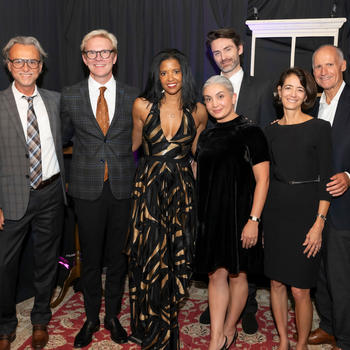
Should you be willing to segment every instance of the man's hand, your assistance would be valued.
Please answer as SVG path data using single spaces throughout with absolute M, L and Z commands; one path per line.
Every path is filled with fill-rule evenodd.
M 334 175 L 330 178 L 331 181 L 325 186 L 327 186 L 327 190 L 333 197 L 337 197 L 342 195 L 342 194 L 346 192 L 350 185 L 350 180 L 348 176 L 345 172 L 341 172 L 343 173 L 338 173 Z
M 4 217 L 2 209 L 0 209 L 0 230 L 3 230 L 4 221 Z

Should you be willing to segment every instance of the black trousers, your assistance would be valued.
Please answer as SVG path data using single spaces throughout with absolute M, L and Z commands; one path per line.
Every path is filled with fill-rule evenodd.
M 59 178 L 51 184 L 40 190 L 31 191 L 27 210 L 24 216 L 19 220 L 7 220 L 5 216 L 4 228 L 0 233 L 0 334 L 9 334 L 16 330 L 17 323 L 15 298 L 19 264 L 19 259 L 24 239 L 30 229 L 32 230 L 33 244 L 33 252 L 34 268 L 33 275 L 35 294 L 34 305 L 31 314 L 31 318 L 32 324 L 48 324 L 51 318 L 51 310 L 49 305 L 54 285 L 58 261 L 58 253 L 63 221 L 63 197 L 61 181 Z
M 329 221 L 324 232 L 324 245 L 319 278 L 316 291 L 316 305 L 321 320 L 320 327 L 328 333 L 334 335 L 337 342 L 337 346 L 344 350 L 350 350 L 350 230 L 337 230 Z
M 83 290 L 86 315 L 88 321 L 94 322 L 98 321 L 101 304 L 102 292 L 102 285 L 101 274 L 103 265 L 107 267 L 105 287 L 105 318 L 108 320 L 114 317 L 120 312 L 121 302 L 127 267 L 127 260 L 126 256 L 123 252 L 127 233 L 130 215 L 130 199 L 116 200 L 110 189 L 108 181 L 104 183 L 102 194 L 97 200 L 93 201 L 78 199 L 74 198 L 74 203 L 77 217 L 82 258 L 82 273 L 81 278 Z

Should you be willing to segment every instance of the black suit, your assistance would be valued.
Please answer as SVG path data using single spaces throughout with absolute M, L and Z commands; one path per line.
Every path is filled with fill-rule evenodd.
M 72 138 L 74 143 L 68 192 L 74 199 L 75 210 L 77 215 L 82 256 L 82 282 L 87 319 L 95 324 L 98 320 L 102 295 L 101 272 L 103 261 L 107 267 L 105 291 L 106 313 L 106 319 L 111 319 L 119 313 L 126 271 L 126 257 L 122 252 L 125 242 L 129 218 L 130 198 L 135 166 L 131 145 L 132 117 L 131 112 L 133 103 L 137 95 L 136 89 L 116 81 L 116 97 L 115 112 L 106 136 L 101 130 L 92 111 L 87 79 L 75 85 L 64 89 L 62 93 L 61 104 L 64 144 Z M 108 165 L 108 181 L 104 182 L 104 176 L 105 160 Z
M 316 298 L 317 308 L 321 318 L 320 327 L 328 333 L 334 335 L 337 341 L 337 346 L 343 349 L 350 349 L 350 190 L 347 190 L 342 196 L 333 198 L 330 206 L 326 228 L 324 234 L 324 239 L 323 256 L 320 273 L 320 277 L 317 285 Z M 334 174 L 346 171 L 350 173 L 350 86 L 346 85 L 339 99 L 332 127 L 333 158 L 334 164 Z M 318 116 L 319 100 L 312 113 L 314 116 Z
M 240 88 L 239 97 L 237 102 L 236 113 L 241 114 L 254 121 L 262 128 L 270 124 L 270 122 L 276 119 L 276 112 L 273 105 L 273 88 L 271 82 L 267 80 L 263 80 L 255 77 L 250 76 L 244 72 L 242 83 Z

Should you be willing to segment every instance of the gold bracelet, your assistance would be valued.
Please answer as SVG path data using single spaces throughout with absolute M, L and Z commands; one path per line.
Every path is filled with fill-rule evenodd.
M 324 214 L 317 213 L 316 216 L 316 217 L 320 217 L 325 223 L 327 219 L 326 216 L 322 215 Z

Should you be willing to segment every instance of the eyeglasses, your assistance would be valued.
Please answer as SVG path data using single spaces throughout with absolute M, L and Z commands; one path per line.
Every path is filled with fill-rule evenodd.
M 98 55 L 99 54 L 102 59 L 107 59 L 110 57 L 111 53 L 115 51 L 116 50 L 103 50 L 97 51 L 93 50 L 89 50 L 87 51 L 83 51 L 83 53 L 88 57 L 86 58 L 92 59 L 96 59 Z
M 15 68 L 22 68 L 25 64 L 26 63 L 29 68 L 34 69 L 38 68 L 38 67 L 41 62 L 40 60 L 32 59 L 8 59 L 12 64 Z

